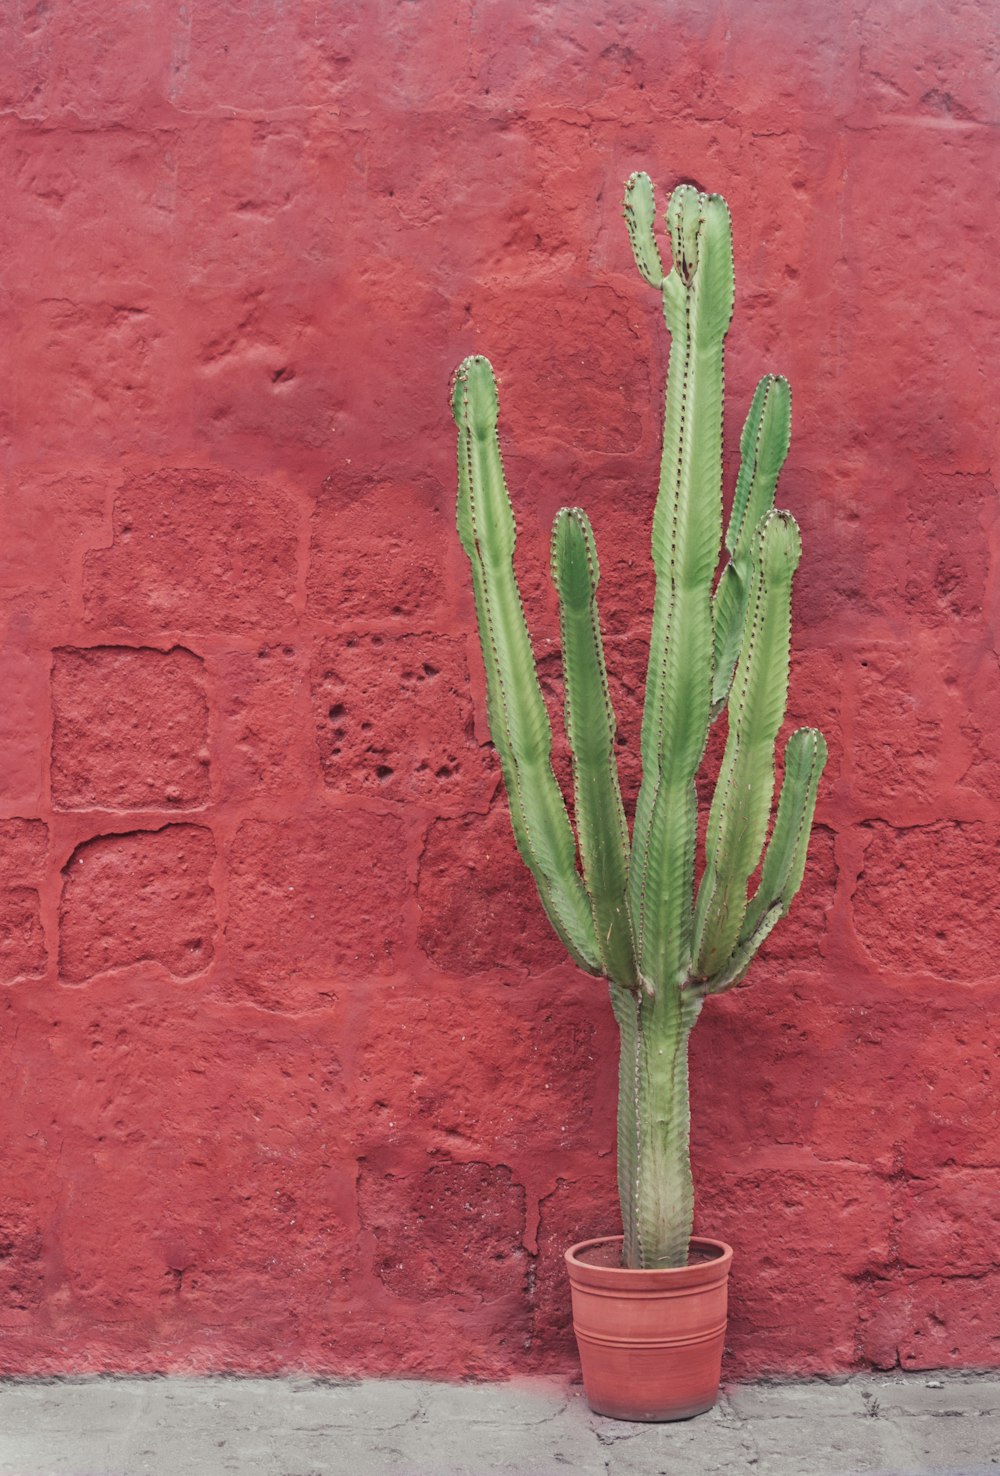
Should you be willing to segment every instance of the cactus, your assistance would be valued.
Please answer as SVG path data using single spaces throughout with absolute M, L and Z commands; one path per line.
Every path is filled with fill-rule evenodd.
M 790 514 L 773 508 L 775 485 L 790 442 L 790 392 L 785 379 L 768 374 L 758 384 L 740 440 L 741 461 L 725 543 L 727 562 L 716 582 L 723 532 L 722 469 L 723 351 L 733 307 L 734 279 L 730 219 L 725 200 L 683 185 L 673 191 L 666 214 L 673 266 L 664 273 L 654 233 L 654 196 L 650 179 L 640 172 L 626 186 L 625 217 L 639 274 L 660 292 L 670 340 L 661 472 L 651 534 L 656 586 L 641 738 L 642 777 L 630 839 L 613 748 L 615 731 L 597 605 L 600 565 L 586 513 L 572 506 L 557 512 L 552 533 L 552 577 L 559 596 L 567 737 L 572 751 L 573 823 L 551 765 L 551 735 L 513 566 L 515 527 L 497 436 L 498 394 L 491 365 L 479 355 L 465 360 L 455 375 L 452 404 L 458 432 L 458 533 L 469 559 L 487 683 L 488 718 L 508 794 L 514 836 L 555 930 L 580 968 L 607 979 L 620 1035 L 618 1177 L 624 1234 L 623 1263 L 631 1268 L 686 1265 L 694 1215 L 689 1156 L 688 1039 L 705 999 L 741 982 L 759 946 L 788 910 L 801 882 L 826 743 L 816 729 L 800 729 L 787 740 L 781 793 L 768 840 L 775 780 L 774 747 L 786 706 L 792 578 L 801 553 L 798 529 Z M 703 873 L 696 888 L 697 810 L 695 782 L 711 725 L 725 709 L 729 713 L 725 749 L 708 819 Z M 758 886 L 747 894 L 763 853 Z

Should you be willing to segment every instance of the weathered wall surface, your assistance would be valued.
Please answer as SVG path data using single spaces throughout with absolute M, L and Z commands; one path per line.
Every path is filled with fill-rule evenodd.
M 602 553 L 604 614 L 626 779 L 633 792 L 650 588 L 647 551 L 666 351 L 657 301 L 633 271 L 619 206 L 625 176 L 645 166 L 664 191 L 682 177 L 727 194 L 735 220 L 738 299 L 728 358 L 727 470 L 756 376 L 783 370 L 794 384 L 794 442 L 780 494 L 802 527 L 792 713 L 825 727 L 832 752 L 804 895 L 745 986 L 706 1010 L 693 1047 L 698 1226 L 736 1243 L 729 1373 L 1000 1364 L 998 1033 L 1000 1029 L 1000 537 L 996 395 L 998 94 L 995 5 L 980 3 L 446 0 L 194 0 L 133 7 L 59 0 L 6 8 L 0 47 L 3 518 L 0 743 L 0 1068 L 5 1172 L 0 1197 L 0 1367 L 5 1371 L 207 1369 L 494 1373 L 572 1366 L 560 1253 L 571 1240 L 613 1228 L 614 1029 L 602 988 L 564 964 L 515 856 L 486 730 L 465 573 L 453 533 L 449 371 L 471 349 L 497 363 L 527 592 L 551 696 L 558 697 L 555 627 L 545 574 L 549 520 L 565 500 L 589 507 Z

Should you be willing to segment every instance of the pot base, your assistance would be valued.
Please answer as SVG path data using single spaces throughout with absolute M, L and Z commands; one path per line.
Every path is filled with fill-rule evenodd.
M 684 1421 L 709 1410 L 717 1399 L 726 1322 L 728 1276 L 733 1250 L 723 1242 L 697 1238 L 691 1240 L 689 1265 L 675 1269 L 633 1270 L 620 1266 L 622 1236 L 583 1242 L 566 1251 L 573 1307 L 573 1318 L 588 1401 L 594 1412 L 615 1419 L 643 1422 Z

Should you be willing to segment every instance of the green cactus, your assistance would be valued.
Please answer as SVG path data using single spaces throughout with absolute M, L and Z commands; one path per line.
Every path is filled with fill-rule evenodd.
M 773 508 L 775 485 L 790 442 L 790 394 L 786 380 L 767 374 L 757 387 L 741 438 L 741 462 L 725 544 L 728 562 L 715 582 L 723 534 L 722 471 L 723 345 L 732 315 L 734 283 L 730 219 L 725 200 L 683 185 L 673 191 L 666 215 L 673 266 L 664 274 L 653 230 L 655 211 L 651 180 L 640 172 L 626 186 L 625 215 L 636 263 L 643 278 L 660 291 L 671 340 L 660 481 L 651 534 L 656 586 L 641 741 L 643 774 L 630 841 L 618 780 L 612 711 L 597 607 L 598 559 L 589 520 L 578 507 L 559 510 L 552 535 L 552 575 L 560 600 L 566 727 L 573 760 L 573 822 L 552 770 L 550 729 L 513 567 L 515 528 L 497 437 L 498 395 L 491 365 L 481 356 L 465 359 L 454 378 L 453 411 L 458 430 L 458 531 L 470 563 L 486 675 L 489 725 L 503 771 L 516 842 L 555 930 L 580 968 L 608 979 L 621 1039 L 618 1156 L 625 1266 L 649 1268 L 685 1265 L 692 1228 L 693 1194 L 689 1159 L 688 1038 L 705 998 L 740 983 L 761 943 L 788 909 L 800 885 L 826 745 L 817 729 L 798 729 L 785 746 L 783 786 L 768 841 L 775 777 L 774 746 L 787 701 L 791 583 L 801 550 L 794 518 Z M 728 735 L 708 820 L 703 874 L 696 888 L 697 801 L 695 783 L 710 727 L 726 707 Z M 747 889 L 763 854 L 760 878 L 752 896 Z

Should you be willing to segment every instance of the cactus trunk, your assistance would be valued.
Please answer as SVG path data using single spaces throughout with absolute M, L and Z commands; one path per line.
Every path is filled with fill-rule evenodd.
M 723 346 L 733 308 L 733 258 L 728 208 L 720 197 L 680 185 L 666 210 L 673 266 L 664 274 L 654 233 L 654 197 L 649 178 L 639 173 L 626 186 L 625 214 L 636 263 L 644 280 L 659 291 L 671 341 L 659 490 L 653 517 L 652 550 L 656 587 L 641 741 L 643 771 L 632 836 L 628 833 L 615 760 L 615 730 L 597 604 L 599 565 L 591 526 L 580 508 L 562 508 L 553 527 L 552 576 L 560 601 L 566 728 L 573 759 L 573 819 L 551 768 L 551 734 L 513 568 L 515 529 L 497 438 L 498 396 L 491 366 L 479 356 L 465 360 L 456 374 L 452 407 L 458 430 L 458 530 L 470 564 L 487 684 L 488 715 L 505 782 L 515 838 L 553 925 L 577 965 L 608 980 L 620 1037 L 618 1176 L 627 1267 L 684 1266 L 694 1219 L 689 1153 L 688 1038 L 706 997 L 741 982 L 759 945 L 789 908 L 801 881 L 826 747 L 818 731 L 802 728 L 787 741 L 778 810 L 771 827 L 775 743 L 786 705 L 792 580 L 801 550 L 795 520 L 772 506 L 776 482 L 790 442 L 790 397 L 786 380 L 767 374 L 758 385 L 740 440 L 741 462 L 724 546 L 730 558 L 717 583 L 715 577 L 723 537 L 722 468 Z M 696 886 L 698 807 L 695 783 L 711 724 L 727 707 L 728 739 L 708 819 L 704 873 Z M 763 854 L 759 884 L 748 891 Z
M 622 1257 L 627 1266 L 650 1268 L 685 1265 L 692 1229 L 694 1198 L 690 1161 L 690 1118 L 688 1080 L 688 1041 L 701 1006 L 700 998 L 677 989 L 663 989 L 653 995 L 630 995 L 628 1019 L 620 1020 L 620 1075 L 618 1132 L 619 1189 L 623 1207 L 624 1244 Z

